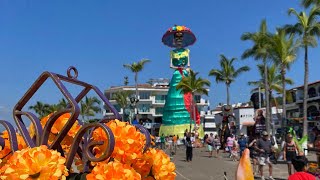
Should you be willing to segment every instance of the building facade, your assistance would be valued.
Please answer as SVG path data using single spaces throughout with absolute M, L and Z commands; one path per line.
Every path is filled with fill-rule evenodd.
M 165 103 L 169 87 L 169 80 L 165 79 L 161 79 L 157 81 L 153 80 L 151 84 L 144 84 L 138 85 L 139 97 L 138 96 L 139 101 L 136 106 L 137 108 L 135 112 L 137 115 L 137 119 L 139 119 L 139 123 L 149 130 L 152 135 L 158 135 L 159 129 L 162 122 L 162 118 L 163 110 Z M 114 93 L 120 91 L 131 91 L 135 95 L 135 86 L 115 86 L 105 90 L 105 96 L 109 99 L 110 103 L 114 106 L 121 115 L 123 115 L 125 110 L 119 106 L 113 96 Z M 201 96 L 196 94 L 195 98 L 199 111 L 202 121 L 204 117 L 205 113 L 209 106 L 209 101 Z M 112 114 L 109 109 L 105 109 L 104 116 L 111 116 Z
M 299 86 L 288 90 L 287 93 L 288 95 L 286 105 L 286 115 L 288 120 L 292 122 L 300 123 L 300 125 L 303 121 L 303 86 Z M 320 81 L 317 81 L 312 83 L 308 84 L 307 108 L 307 117 L 309 124 L 309 128 L 311 129 L 316 126 L 319 121 L 320 117 Z

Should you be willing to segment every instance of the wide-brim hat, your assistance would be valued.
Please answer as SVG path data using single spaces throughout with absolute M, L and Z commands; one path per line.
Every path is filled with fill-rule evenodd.
M 164 34 L 162 38 L 162 42 L 166 45 L 170 47 L 177 48 L 175 44 L 174 43 L 174 37 L 175 33 L 179 32 L 183 33 L 183 36 L 182 47 L 186 47 L 191 45 L 195 43 L 196 42 L 196 38 L 192 31 L 188 28 L 185 26 L 181 26 L 175 25 L 167 30 L 165 34 Z

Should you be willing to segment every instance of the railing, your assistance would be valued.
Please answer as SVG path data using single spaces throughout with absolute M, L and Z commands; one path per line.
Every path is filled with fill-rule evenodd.
M 121 117 L 117 111 L 99 89 L 93 85 L 77 80 L 78 72 L 76 68 L 71 66 L 67 71 L 67 76 L 65 76 L 47 71 L 41 74 L 16 105 L 13 110 L 13 116 L 19 132 L 23 138 L 27 146 L 32 148 L 42 145 L 46 145 L 51 149 L 59 151 L 63 157 L 65 154 L 61 146 L 61 143 L 78 119 L 80 112 L 79 102 L 91 91 L 95 92 L 105 105 L 114 115 L 109 118 L 101 119 L 99 122 L 84 124 L 80 121 L 78 122 L 81 126 L 74 138 L 66 159 L 66 167 L 70 170 L 73 161 L 76 154 L 78 154 L 84 165 L 83 171 L 85 171 L 89 168 L 90 162 L 100 162 L 109 158 L 113 151 L 115 144 L 114 136 L 110 128 L 103 123 L 105 123 L 113 119 L 117 119 L 121 120 Z M 38 118 L 31 112 L 24 111 L 26 105 L 43 84 L 48 80 L 46 79 L 51 79 L 67 101 L 68 105 L 65 109 L 52 113 L 52 114 L 43 128 Z M 16 131 L 12 124 L 4 120 L 0 120 L 0 124 L 5 127 L 8 132 L 10 143 L 12 153 L 18 150 L 18 144 Z M 70 117 L 66 122 L 64 126 L 54 139 L 50 139 L 51 143 L 49 146 L 49 136 L 51 132 L 51 129 L 60 116 L 66 113 L 70 113 Z M 101 128 L 106 133 L 108 140 L 107 142 L 99 141 L 94 141 L 92 137 L 92 131 L 97 128 Z M 67 82 L 82 87 L 82 91 L 74 98 L 64 85 L 63 82 Z M 108 143 L 105 150 L 100 157 L 95 157 L 93 150 L 94 146 Z M 31 137 L 25 124 L 28 124 L 23 121 L 23 115 L 31 122 L 35 130 L 35 138 Z M 142 133 L 146 135 L 147 147 L 150 145 L 150 136 L 148 131 L 141 126 L 136 126 Z M 0 137 L 0 146 L 4 147 L 4 139 Z

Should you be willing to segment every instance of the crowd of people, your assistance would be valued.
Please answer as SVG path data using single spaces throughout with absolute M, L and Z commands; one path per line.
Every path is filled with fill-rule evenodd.
M 228 157 L 233 161 L 238 161 L 242 155 L 243 152 L 247 147 L 250 151 L 250 157 L 252 161 L 254 175 L 260 176 L 262 180 L 265 180 L 264 166 L 268 166 L 268 179 L 274 180 L 272 172 L 274 162 L 277 163 L 279 153 L 279 149 L 282 153 L 282 160 L 287 163 L 288 169 L 289 180 L 302 179 L 316 179 L 311 174 L 305 173 L 307 166 L 307 159 L 304 155 L 303 152 L 295 142 L 292 135 L 289 132 L 286 136 L 285 141 L 281 144 L 279 148 L 275 148 L 276 142 L 275 138 L 269 135 L 266 130 L 265 121 L 262 113 L 258 112 L 255 119 L 254 132 L 249 135 L 242 133 L 237 134 L 230 133 L 227 135 L 220 132 L 217 134 L 210 133 L 205 135 L 202 140 L 203 146 L 206 147 L 209 154 L 209 158 L 215 157 L 220 159 L 219 152 L 228 153 Z M 191 163 L 193 156 L 193 148 L 202 146 L 198 145 L 196 140 L 198 139 L 194 133 L 191 133 L 186 130 L 182 139 L 177 135 L 172 135 L 166 136 L 162 135 L 156 138 L 156 147 L 163 149 L 169 149 L 172 155 L 176 154 L 177 148 L 180 143 L 186 152 L 186 161 Z

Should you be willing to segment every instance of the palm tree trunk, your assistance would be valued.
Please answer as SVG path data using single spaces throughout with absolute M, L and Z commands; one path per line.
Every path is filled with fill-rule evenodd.
M 227 105 L 231 104 L 230 103 L 230 97 L 229 90 L 230 84 L 226 84 L 227 94 Z
M 265 91 L 266 111 L 266 129 L 268 133 L 269 135 L 270 133 L 270 99 L 269 92 L 268 75 L 268 66 L 266 62 L 266 57 L 264 60 L 264 79 Z
M 307 112 L 307 106 L 308 90 L 308 77 L 309 73 L 308 63 L 308 47 L 309 46 L 305 45 L 305 58 L 304 63 L 305 67 L 304 78 L 304 90 L 303 107 L 303 136 L 306 136 L 308 133 L 308 129 Z
M 283 93 L 282 100 L 282 122 L 281 120 L 282 124 L 282 131 L 285 128 L 287 123 L 286 122 L 286 87 L 285 78 L 286 72 L 285 67 L 283 64 L 281 68 L 282 85 L 282 95 Z M 282 134 L 285 135 L 285 133 Z
M 139 123 L 138 112 L 137 105 L 137 100 L 139 99 L 138 86 L 138 72 L 135 73 L 135 79 L 134 77 L 135 81 L 135 85 L 136 93 L 136 97 L 135 98 L 136 102 L 134 102 L 134 113 L 136 118 Z M 135 114 L 136 111 L 137 113 Z
M 138 91 L 138 74 L 136 71 L 135 76 L 134 80 L 135 78 L 135 83 L 136 95 L 136 99 L 138 99 L 138 94 L 139 96 Z
M 275 134 L 275 125 L 274 120 L 272 114 L 272 107 L 273 107 L 272 103 L 273 99 L 274 99 L 272 90 L 269 90 L 269 101 L 270 105 L 269 110 L 270 114 L 270 126 L 271 126 L 272 123 L 274 125 L 271 127 L 270 128 L 270 129 L 272 132 L 273 137 Z

